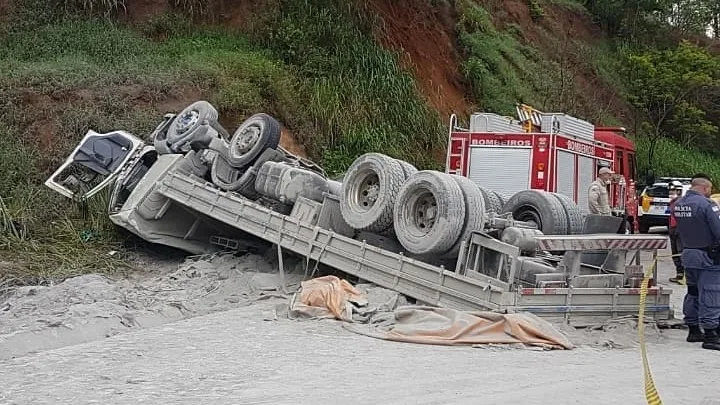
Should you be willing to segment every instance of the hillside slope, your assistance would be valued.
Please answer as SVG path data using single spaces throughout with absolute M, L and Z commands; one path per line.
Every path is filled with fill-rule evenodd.
M 340 173 L 361 153 L 377 151 L 408 160 L 422 168 L 441 168 L 444 160 L 448 114 L 457 113 L 463 118 L 480 109 L 513 116 L 515 102 L 526 102 L 544 110 L 563 111 L 594 122 L 631 126 L 633 113 L 624 90 L 618 62 L 607 39 L 582 6 L 572 0 L 371 0 L 365 1 L 313 0 L 0 0 L 0 122 L 0 276 L 36 281 L 80 272 L 92 265 L 98 270 L 116 270 L 123 256 L 106 254 L 137 242 L 118 235 L 106 219 L 102 197 L 88 206 L 76 207 L 41 185 L 89 128 L 101 132 L 122 128 L 140 136 L 149 133 L 164 112 L 179 110 L 197 99 L 206 99 L 218 107 L 223 125 L 232 132 L 249 115 L 263 111 L 277 117 L 284 125 L 282 144 L 292 151 L 321 162 L 330 173 Z M 682 171 L 715 170 L 715 159 L 698 155 Z M 670 155 L 674 145 L 661 145 Z

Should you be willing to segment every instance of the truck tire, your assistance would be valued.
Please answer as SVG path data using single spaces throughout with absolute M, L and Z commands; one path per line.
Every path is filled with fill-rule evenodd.
M 267 114 L 261 113 L 252 116 L 243 122 L 233 135 L 229 143 L 227 158 L 228 162 L 235 168 L 242 168 L 251 165 L 262 152 L 269 148 L 276 149 L 279 144 L 281 133 L 281 127 L 277 120 Z
M 500 213 L 506 201 L 505 200 L 501 194 L 495 191 L 491 191 L 499 203 L 499 205 L 500 209 L 496 212 Z
M 484 199 L 485 206 L 485 210 L 488 212 L 500 213 L 503 207 L 502 201 L 494 191 L 486 189 L 482 187 L 478 186 L 482 195 Z
M 543 234 L 548 235 L 561 235 L 567 233 L 568 221 L 564 208 L 560 201 L 548 192 L 536 190 L 525 190 L 517 193 L 510 198 L 505 204 L 501 213 L 512 213 L 513 218 L 520 221 L 525 221 L 535 223 Z
M 583 230 L 584 221 L 582 213 L 579 207 L 572 199 L 565 195 L 557 193 L 551 193 L 554 197 L 558 199 L 562 205 L 566 215 L 568 226 L 566 231 L 568 235 L 574 235 L 581 234 Z
M 467 210 L 462 190 L 459 184 L 447 174 L 435 171 L 425 170 L 412 175 L 401 189 L 396 201 L 394 209 L 394 228 L 398 240 L 407 251 L 413 254 L 424 255 L 441 255 L 447 253 L 456 243 L 463 232 Z
M 402 165 L 396 160 L 388 156 L 377 153 L 368 153 L 361 156 L 352 163 L 344 178 L 341 196 L 341 213 L 346 223 L 354 229 L 377 233 L 381 233 L 393 226 L 393 210 L 397 196 L 405 180 L 405 176 Z
M 462 193 L 465 206 L 465 219 L 462 231 L 460 237 L 452 248 L 446 255 L 450 257 L 456 257 L 460 249 L 462 242 L 468 239 L 474 230 L 483 230 L 485 225 L 486 201 L 480 187 L 474 182 L 466 177 L 458 175 L 448 175 L 460 186 Z
M 190 105 L 180 112 L 169 125 L 165 139 L 171 150 L 177 152 L 181 150 L 184 145 L 189 144 L 192 139 L 198 136 L 205 134 L 209 128 L 217 126 L 218 112 L 209 102 L 201 100 Z
M 396 159 L 397 162 L 399 162 L 403 169 L 404 174 L 406 179 L 418 172 L 417 168 L 411 164 L 407 162 L 402 160 Z
M 249 167 L 243 174 L 238 181 L 236 190 L 232 190 L 245 197 L 252 200 L 256 200 L 263 196 L 256 191 L 255 184 L 256 179 L 258 171 L 255 167 Z

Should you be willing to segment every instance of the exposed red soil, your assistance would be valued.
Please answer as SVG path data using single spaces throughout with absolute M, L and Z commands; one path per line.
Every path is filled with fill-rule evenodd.
M 167 0 L 125 0 L 126 15 L 120 17 L 124 17 L 133 22 L 144 22 L 153 17 L 161 14 L 169 9 L 169 6 Z
M 413 73 L 423 94 L 431 106 L 447 117 L 452 113 L 467 114 L 472 108 L 467 96 L 467 90 L 459 69 L 459 57 L 456 50 L 455 25 L 456 17 L 452 6 L 433 6 L 423 0 L 372 0 L 366 4 L 381 18 L 381 26 L 376 35 L 380 43 L 401 55 L 401 65 Z
M 474 106 L 469 97 L 469 90 L 459 69 L 461 58 L 458 53 L 455 25 L 457 21 L 453 5 L 433 5 L 428 0 L 371 0 L 365 3 L 369 10 L 377 14 L 381 23 L 376 33 L 377 40 L 386 47 L 399 53 L 401 62 L 416 78 L 420 91 L 429 104 L 445 118 L 452 113 L 466 115 L 473 111 Z M 594 71 L 586 56 L 579 48 L 580 44 L 591 46 L 602 39 L 603 33 L 587 16 L 558 6 L 544 5 L 544 17 L 536 21 L 532 18 L 526 0 L 477 0 L 491 12 L 497 27 L 501 29 L 512 23 L 519 26 L 523 40 L 550 58 L 562 59 L 580 93 L 579 99 L 569 99 L 565 101 L 570 107 L 586 109 L 591 105 L 598 111 L 609 111 L 621 120 L 630 116 L 630 107 Z M 258 9 L 276 6 L 272 0 L 209 0 L 212 7 L 208 7 L 213 13 L 205 19 L 246 32 L 256 18 Z M 180 88 L 160 101 L 140 88 L 130 86 L 119 90 L 122 96 L 162 112 L 179 110 L 194 100 L 213 96 L 191 88 Z M 126 0 L 126 14 L 121 18 L 132 23 L 141 23 L 170 9 L 169 0 Z M 52 117 L 44 117 L 33 123 L 39 144 L 43 148 L 53 145 L 58 126 Z M 281 143 L 290 151 L 305 156 L 305 150 L 288 128 L 284 128 Z M 99 98 L 100 90 L 78 90 L 76 94 L 62 95 L 62 102 L 72 101 L 74 97 L 84 100 Z M 441 146 L 435 154 L 438 161 L 444 161 L 444 153 Z M 0 11 L 7 10 L 10 0 L 0 0 Z M 239 117 L 227 123 L 234 129 L 239 123 Z
M 56 110 L 65 103 L 82 104 L 90 105 L 102 102 L 102 98 L 107 89 L 78 89 L 70 91 L 59 91 L 48 94 L 41 94 L 31 91 L 21 93 L 16 107 L 23 111 L 34 111 L 33 115 L 28 123 L 25 131 L 27 135 L 24 139 L 29 139 L 43 155 L 54 157 L 48 161 L 40 162 L 44 168 L 56 166 L 64 157 L 54 153 L 63 150 L 61 143 L 66 142 L 75 143 L 83 134 L 75 134 L 77 139 L 67 139 L 67 128 L 63 128 Z M 179 87 L 173 90 L 159 101 L 154 101 L 155 95 L 148 93 L 142 86 L 136 85 L 114 87 L 113 92 L 136 111 L 152 111 L 157 113 L 158 122 L 164 113 L 177 113 L 193 102 L 202 99 L 210 99 L 209 95 L 194 87 Z M 286 128 L 282 128 L 282 132 L 280 144 L 290 152 L 303 157 L 307 156 L 304 148 L 295 139 L 291 132 Z M 246 117 L 226 111 L 221 117 L 221 124 L 232 134 Z M 130 128 L 91 128 L 97 130 L 123 129 L 130 130 Z M 143 137 L 148 134 L 134 134 Z

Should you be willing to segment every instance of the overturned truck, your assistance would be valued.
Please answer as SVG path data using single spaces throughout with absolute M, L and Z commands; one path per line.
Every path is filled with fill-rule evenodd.
M 70 199 L 85 200 L 111 185 L 108 209 L 111 221 L 146 240 L 199 254 L 221 250 L 266 249 L 274 247 L 306 258 L 306 267 L 324 265 L 409 296 L 422 303 L 464 310 L 480 309 L 507 313 L 528 311 L 547 319 L 583 326 L 638 312 L 643 269 L 641 262 L 667 245 L 665 236 L 616 234 L 620 218 L 583 215 L 573 201 L 560 194 L 525 189 L 507 198 L 463 176 L 416 168 L 409 163 L 378 153 L 368 153 L 357 158 L 340 181 L 329 179 L 321 167 L 280 147 L 280 123 L 264 113 L 248 118 L 232 135 L 219 124 L 216 108 L 200 100 L 177 114 L 167 114 L 146 141 L 120 130 L 102 134 L 91 131 L 45 184 Z M 658 321 L 673 319 L 669 290 L 650 282 L 645 314 Z

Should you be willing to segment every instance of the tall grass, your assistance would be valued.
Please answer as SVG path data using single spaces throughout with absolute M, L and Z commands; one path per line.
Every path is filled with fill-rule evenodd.
M 710 176 L 716 185 L 720 184 L 720 158 L 711 155 L 697 150 L 685 148 L 673 140 L 663 138 L 657 141 L 654 154 L 653 161 L 649 161 L 647 151 L 649 150 L 651 142 L 650 138 L 642 136 L 633 138 L 638 152 L 637 156 L 640 173 L 644 173 L 648 169 L 652 169 L 656 176 L 672 176 L 689 177 L 698 173 L 704 173 Z
M 335 0 L 296 1 L 280 0 L 278 13 L 269 20 L 266 29 L 257 32 L 261 44 L 270 49 L 286 63 L 295 67 L 311 88 L 311 99 L 309 107 L 316 118 L 316 130 L 324 136 L 309 143 L 314 155 L 321 151 L 330 172 L 342 171 L 360 154 L 371 151 L 381 151 L 426 167 L 434 165 L 427 153 L 444 141 L 442 125 L 438 114 L 431 110 L 420 97 L 413 77 L 401 68 L 396 55 L 379 46 L 372 38 L 373 21 L 370 17 L 371 13 L 358 8 L 358 2 Z
M 42 14 L 40 0 L 24 0 L 38 11 L 6 30 L 0 38 L 0 98 L 4 103 L 0 118 L 0 192 L 3 202 L 0 235 L 0 257 L 9 257 L 18 264 L 13 277 L 24 280 L 39 280 L 76 274 L 88 269 L 108 271 L 118 267 L 122 254 L 108 256 L 109 251 L 118 250 L 123 243 L 108 220 L 101 197 L 79 207 L 50 191 L 42 183 L 90 128 L 101 133 L 121 128 L 141 137 L 148 133 L 168 109 L 178 109 L 202 97 L 215 105 L 230 126 L 256 112 L 268 112 L 283 122 L 306 148 L 311 157 L 321 161 L 331 173 L 341 172 L 362 152 L 381 151 L 429 168 L 433 163 L 426 156 L 444 140 L 441 120 L 421 99 L 412 77 L 400 68 L 395 55 L 379 47 L 371 37 L 372 22 L 352 5 L 342 1 L 285 2 L 265 16 L 261 28 L 244 36 L 215 28 L 194 26 L 178 15 L 159 16 L 137 30 L 105 19 L 75 18 L 70 14 Z M 23 234 L 13 231 L 17 225 L 27 231 Z M 189 7 L 185 2 L 174 2 L 176 7 Z
M 544 103 L 544 94 L 539 87 L 538 73 L 547 71 L 539 62 L 541 55 L 533 48 L 522 44 L 511 34 L 497 30 L 488 10 L 476 2 L 469 0 L 457 0 L 456 5 L 459 18 L 457 26 L 460 43 L 467 58 L 462 67 L 464 75 L 471 82 L 475 96 L 481 102 L 484 109 L 496 113 L 509 115 L 514 113 L 514 106 L 518 101 L 540 106 Z

